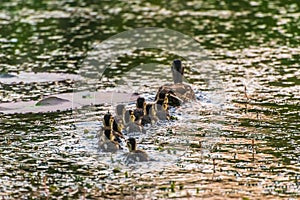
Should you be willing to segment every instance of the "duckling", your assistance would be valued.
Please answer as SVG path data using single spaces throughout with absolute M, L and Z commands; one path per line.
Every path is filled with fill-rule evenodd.
M 133 119 L 130 118 L 132 117 L 131 114 L 132 110 L 126 110 L 124 114 L 124 116 L 123 120 L 125 128 L 127 128 L 130 123 L 131 123 Z
M 156 112 L 154 108 L 154 104 L 145 104 L 144 107 L 144 115 L 141 121 L 141 123 L 143 126 L 147 124 L 153 124 L 159 120 L 156 115 Z
M 146 132 L 144 128 L 141 125 L 141 119 L 136 120 L 136 118 L 133 111 L 131 110 L 129 110 L 125 112 L 125 117 L 126 129 L 128 133 L 137 132 L 141 132 L 145 133 Z
M 165 95 L 160 94 L 159 96 L 160 98 L 156 100 L 155 104 L 153 106 L 153 110 L 154 108 L 157 119 L 162 120 L 168 120 L 170 119 L 170 115 L 168 109 L 169 98 L 170 94 L 163 94 Z
M 125 110 L 125 106 L 124 104 L 120 104 L 116 106 L 116 111 L 115 120 L 118 126 L 118 129 L 121 130 L 124 128 L 125 121 L 124 123 L 124 121 L 126 109 Z
M 121 139 L 119 138 L 124 138 L 123 133 L 118 130 L 116 131 L 115 129 L 119 128 L 115 126 L 117 126 L 117 124 L 113 116 L 108 112 L 108 113 L 104 115 L 103 122 L 103 126 L 102 130 L 103 130 L 105 134 L 105 131 L 111 131 L 111 132 L 114 136 L 114 141 L 121 142 Z
M 184 102 L 183 100 L 176 96 L 175 92 L 171 90 L 168 90 L 171 88 L 167 88 L 167 85 L 163 85 L 165 86 L 160 87 L 159 91 L 156 96 L 155 99 L 156 101 L 160 100 L 164 100 L 167 95 L 168 97 L 168 104 L 172 106 L 179 106 L 183 104 Z
M 166 94 L 164 98 L 165 99 L 158 99 L 154 105 L 154 110 L 155 108 L 157 118 L 160 120 L 169 120 L 170 118 L 170 116 L 168 110 L 168 105 L 169 101 L 168 100 L 169 94 Z
M 135 138 L 129 138 L 127 141 L 127 146 L 129 150 L 129 153 L 127 154 L 126 161 L 129 162 L 145 162 L 150 160 L 149 157 L 146 152 L 142 150 L 138 150 L 136 149 L 137 145 Z
M 136 105 L 136 109 L 134 111 L 134 115 L 136 120 L 142 119 L 145 113 L 144 114 L 144 109 L 146 102 L 145 103 L 145 98 L 141 97 L 140 96 L 137 100 Z
M 151 106 L 149 107 L 148 105 L 148 112 L 147 109 L 147 104 L 144 97 L 140 97 L 137 99 L 136 108 L 134 111 L 135 120 L 138 121 L 140 120 L 141 125 L 144 126 L 144 125 L 152 123 L 152 121 L 149 114 Z
M 115 152 L 121 148 L 119 142 L 120 140 L 121 139 L 116 137 L 122 137 L 118 135 L 118 136 L 115 135 L 113 129 L 112 130 L 114 120 L 110 113 L 109 113 L 104 116 L 103 124 L 103 128 L 102 129 L 104 134 L 100 135 L 98 143 L 99 146 L 102 151 L 107 152 Z
M 112 120 L 112 126 L 113 134 L 119 137 L 123 137 L 123 135 L 122 131 L 123 127 L 119 125 L 112 115 L 108 112 L 104 117 L 103 126 L 106 127 L 110 128 L 111 125 L 107 125 L 107 121 L 106 120 L 105 122 L 105 117 L 107 117 L 107 120 L 113 119 Z
M 115 137 L 112 132 L 111 130 L 105 130 L 104 133 L 105 137 L 100 138 L 98 142 L 98 145 L 101 150 L 105 152 L 115 152 L 122 148 L 121 147 L 119 143 L 116 140 L 115 142 Z
M 163 86 L 160 87 L 155 98 L 156 100 L 160 98 L 160 94 L 170 94 L 169 101 L 169 105 L 174 106 L 179 106 L 184 102 L 196 100 L 196 97 L 194 92 L 192 88 L 188 85 L 183 83 L 183 79 L 184 69 L 180 60 L 174 60 L 171 68 L 174 84 L 167 84 Z

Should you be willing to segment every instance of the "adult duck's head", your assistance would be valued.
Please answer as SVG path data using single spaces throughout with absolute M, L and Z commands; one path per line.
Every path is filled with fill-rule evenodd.
M 173 77 L 173 80 L 175 84 L 177 83 L 181 83 L 183 82 L 184 66 L 183 68 L 182 64 L 180 60 L 174 60 L 171 68 Z

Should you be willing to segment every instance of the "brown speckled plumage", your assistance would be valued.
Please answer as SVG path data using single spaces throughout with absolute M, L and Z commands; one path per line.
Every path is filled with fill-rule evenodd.
M 161 98 L 161 96 L 163 96 L 167 94 L 169 94 L 169 105 L 174 106 L 180 106 L 182 103 L 196 100 L 196 97 L 194 92 L 192 88 L 187 84 L 183 83 L 182 79 L 183 81 L 184 68 L 181 64 L 181 60 L 174 60 L 171 69 L 174 83 L 172 84 L 167 84 L 160 87 L 158 91 L 155 99 L 157 100 Z

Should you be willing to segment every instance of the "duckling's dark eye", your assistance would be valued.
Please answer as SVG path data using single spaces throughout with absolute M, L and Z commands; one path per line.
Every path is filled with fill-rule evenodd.
M 110 123 L 113 123 L 114 119 L 113 117 L 110 117 Z

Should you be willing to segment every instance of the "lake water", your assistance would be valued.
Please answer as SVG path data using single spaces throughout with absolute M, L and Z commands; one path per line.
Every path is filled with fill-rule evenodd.
M 180 58 L 186 67 L 186 80 L 196 92 L 198 101 L 170 111 L 178 120 L 159 123 L 147 128 L 147 134 L 134 135 L 138 138 L 139 148 L 145 150 L 153 160 L 146 163 L 129 164 L 125 162 L 125 150 L 112 154 L 103 153 L 97 147 L 97 131 L 101 128 L 103 114 L 114 109 L 115 103 L 84 107 L 75 111 L 60 111 L 48 113 L 0 114 L 0 197 L 7 199 L 165 199 L 173 198 L 192 199 L 296 199 L 300 198 L 300 47 L 300 2 L 296 0 L 277 0 L 229 1 L 225 0 L 193 1 L 110 1 L 80 0 L 42 1 L 2 0 L 0 6 L 0 73 L 38 72 L 75 74 L 88 77 L 85 82 L 75 83 L 68 81 L 60 81 L 9 83 L 0 83 L 0 101 L 5 102 L 37 100 L 43 96 L 71 92 L 78 89 L 93 89 L 123 92 L 137 92 L 151 102 L 159 86 L 171 81 L 170 65 L 174 59 Z M 132 101 L 127 107 L 133 107 Z

